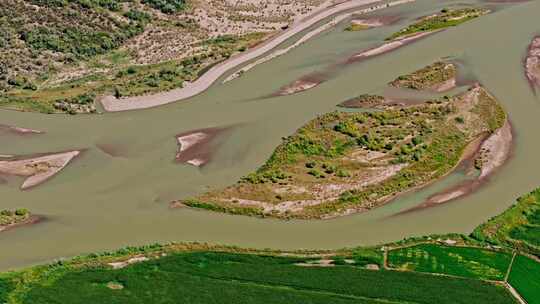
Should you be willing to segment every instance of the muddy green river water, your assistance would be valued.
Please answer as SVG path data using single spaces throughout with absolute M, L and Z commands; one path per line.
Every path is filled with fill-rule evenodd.
M 540 100 L 533 95 L 522 70 L 522 61 L 531 38 L 540 32 L 540 1 L 512 4 L 487 4 L 497 12 L 424 39 L 393 52 L 342 68 L 330 80 L 311 90 L 296 95 L 265 98 L 285 84 L 314 71 L 321 71 L 356 52 L 380 44 L 384 38 L 417 17 L 432 13 L 457 1 L 419 1 L 377 12 L 378 14 L 399 15 L 405 17 L 398 24 L 361 32 L 343 32 L 344 24 L 310 41 L 287 54 L 255 68 L 240 78 L 226 84 L 216 84 L 208 91 L 191 99 L 156 108 L 131 112 L 70 116 L 0 111 L 0 123 L 45 131 L 44 135 L 20 137 L 7 134 L 0 135 L 0 154 L 26 154 L 81 149 L 87 150 L 54 178 L 28 191 L 19 191 L 19 180 L 0 185 L 0 209 L 24 207 L 48 218 L 45 222 L 0 233 L 0 270 L 11 269 L 79 254 L 157 242 L 180 241 L 197 241 L 253 247 L 290 249 L 307 248 L 333 248 L 381 243 L 409 236 L 453 232 L 468 233 L 477 225 L 507 208 L 518 196 L 540 185 L 540 137 L 539 132 Z M 478 191 L 461 199 L 439 206 L 396 216 L 398 212 L 419 204 L 427 197 L 464 178 L 458 172 L 418 192 L 408 194 L 372 212 L 323 221 L 284 221 L 236 216 L 185 209 L 169 209 L 169 202 L 230 184 L 262 164 L 284 137 L 318 114 L 334 110 L 337 103 L 357 95 L 382 91 L 388 81 L 448 56 L 460 59 L 469 72 L 500 100 L 509 114 L 516 132 L 516 146 L 511 160 Z M 217 126 L 235 126 L 222 140 L 211 162 L 202 169 L 174 162 L 176 147 L 175 135 L 190 130 Z M 105 146 L 114 151 L 114 157 L 97 147 Z

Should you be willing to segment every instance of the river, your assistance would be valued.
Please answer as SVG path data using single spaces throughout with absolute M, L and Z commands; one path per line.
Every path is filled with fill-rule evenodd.
M 522 71 L 522 61 L 531 38 L 540 32 L 540 1 L 508 5 L 490 5 L 499 11 L 429 37 L 390 53 L 341 68 L 327 81 L 315 88 L 299 94 L 267 98 L 281 87 L 309 73 L 322 71 L 361 50 L 378 45 L 382 40 L 414 18 L 436 12 L 453 1 L 421 1 L 387 9 L 376 13 L 405 16 L 398 24 L 361 32 L 343 32 L 344 24 L 309 41 L 287 54 L 254 68 L 240 78 L 222 85 L 220 80 L 207 91 L 190 99 L 146 110 L 90 115 L 69 116 L 0 111 L 0 123 L 45 131 L 43 135 L 20 137 L 8 134 L 0 134 L 0 154 L 27 154 L 82 149 L 87 150 L 57 176 L 42 185 L 27 191 L 20 191 L 16 182 L 0 185 L 0 209 L 24 207 L 48 218 L 45 222 L 0 233 L 0 270 L 13 269 L 75 255 L 119 248 L 124 246 L 173 241 L 197 241 L 250 247 L 291 249 L 308 248 L 335 248 L 383 243 L 409 236 L 453 232 L 468 233 L 477 225 L 507 208 L 517 197 L 539 185 L 540 151 L 537 120 L 540 115 L 540 100 L 533 95 Z M 399 75 L 408 73 L 449 55 L 463 62 L 469 72 L 499 99 L 509 114 L 517 135 L 514 155 L 507 165 L 485 185 L 473 194 L 441 206 L 395 216 L 391 216 L 421 203 L 426 197 L 462 180 L 459 171 L 419 192 L 406 195 L 385 206 L 367 213 L 322 221 L 284 221 L 236 216 L 186 209 L 169 209 L 169 202 L 227 185 L 260 166 L 284 137 L 318 114 L 335 110 L 335 105 L 356 95 L 384 91 L 385 84 Z M 202 169 L 174 162 L 176 147 L 175 135 L 189 130 L 221 126 L 234 126 L 217 147 L 213 160 Z M 114 157 L 104 152 L 98 146 L 114 151 Z

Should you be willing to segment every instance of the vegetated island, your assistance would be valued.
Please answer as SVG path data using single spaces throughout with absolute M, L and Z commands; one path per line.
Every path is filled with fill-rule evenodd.
M 12 210 L 5 209 L 0 211 L 0 232 L 20 226 L 25 225 L 32 224 L 38 222 L 40 218 L 31 214 L 27 209 L 21 208 L 20 209 Z
M 527 56 L 525 60 L 525 70 L 527 78 L 532 87 L 536 88 L 540 87 L 540 36 L 533 39 L 529 47 Z
M 76 151 L 71 151 L 49 154 L 43 154 L 35 156 L 24 156 L 3 158 L 0 161 L 0 174 L 26 177 L 26 179 L 21 186 L 21 190 L 26 190 L 41 184 L 51 178 L 62 170 L 73 159 L 81 153 L 81 151 L 74 150 Z
M 377 47 L 366 50 L 354 55 L 346 61 L 352 62 L 387 53 L 419 40 L 446 28 L 452 26 L 456 26 L 462 23 L 488 13 L 491 12 L 487 9 L 479 8 L 465 8 L 463 9 L 443 9 L 440 13 L 425 17 L 403 29 L 386 38 L 387 42 Z
M 438 30 L 458 25 L 481 16 L 490 13 L 490 9 L 480 8 L 473 8 L 451 9 L 446 8 L 435 14 L 421 18 L 416 22 L 390 36 L 385 40 L 392 40 L 405 37 L 416 34 Z
M 298 130 L 294 135 L 287 137 L 263 166 L 234 185 L 222 190 L 211 191 L 197 197 L 176 202 L 176 206 L 180 205 L 236 214 L 289 218 L 322 219 L 366 211 L 384 204 L 400 194 L 423 186 L 451 172 L 459 163 L 468 146 L 487 135 L 492 134 L 504 126 L 507 119 L 505 113 L 496 100 L 482 86 L 475 86 L 468 91 L 457 95 L 410 106 L 392 106 L 382 111 L 353 113 L 334 112 L 317 117 Z
M 419 90 L 431 90 L 437 92 L 441 92 L 449 90 L 455 87 L 456 81 L 457 70 L 454 64 L 439 61 L 407 75 L 400 76 L 388 84 L 397 88 L 403 88 Z M 414 104 L 414 102 L 410 102 L 391 99 L 379 95 L 369 94 L 363 94 L 344 101 L 338 105 L 339 107 L 350 108 L 382 108 L 394 105 L 399 105 Z
M 305 250 L 291 251 L 253 249 L 196 243 L 176 243 L 123 248 L 117 251 L 92 254 L 12 272 L 0 273 L 0 301 L 7 304 L 66 303 L 124 303 L 140 301 L 148 303 L 188 301 L 200 304 L 214 303 L 217 297 L 221 302 L 248 303 L 388 303 L 451 304 L 486 303 L 493 304 L 540 303 L 540 261 L 537 250 L 519 244 L 525 234 L 518 233 L 507 243 L 508 231 L 519 231 L 538 222 L 540 211 L 540 188 L 519 199 L 516 205 L 508 211 L 479 227 L 470 235 L 453 234 L 418 237 L 371 247 L 357 247 L 334 250 Z M 502 227 L 503 233 L 497 232 Z M 344 280 L 350 284 L 343 285 Z
M 401 76 L 389 83 L 390 86 L 398 88 L 405 88 L 419 90 L 432 90 L 438 92 L 443 92 L 451 89 L 456 86 L 456 79 L 457 71 L 456 67 L 453 63 L 449 63 L 440 61 L 416 71 L 410 74 Z

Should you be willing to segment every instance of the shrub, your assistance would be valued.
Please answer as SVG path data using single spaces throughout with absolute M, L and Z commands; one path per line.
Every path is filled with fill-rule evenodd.
M 28 210 L 24 208 L 20 208 L 15 211 L 15 215 L 20 216 L 25 216 L 29 214 L 29 211 Z

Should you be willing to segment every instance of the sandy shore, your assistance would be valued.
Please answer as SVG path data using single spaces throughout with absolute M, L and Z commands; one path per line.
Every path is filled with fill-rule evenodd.
M 195 130 L 176 135 L 178 147 L 176 157 L 177 162 L 190 164 L 197 167 L 203 166 L 209 162 L 213 153 L 212 147 L 217 137 L 224 132 L 228 128 L 209 128 L 203 129 Z
M 38 185 L 44 182 L 52 177 L 62 170 L 70 161 L 81 153 L 80 151 L 70 151 L 66 152 L 52 154 L 26 159 L 15 159 L 0 161 L 0 173 L 11 175 L 27 177 L 21 186 L 21 190 L 25 190 Z
M 540 87 L 540 36 L 534 38 L 529 46 L 528 52 L 527 56 L 525 60 L 525 70 L 526 76 L 530 83 L 532 87 Z
M 20 135 L 26 135 L 39 134 L 43 134 L 44 132 L 37 130 L 30 129 L 12 126 L 6 125 L 1 125 L 0 123 L 0 131 L 8 132 Z
M 307 79 L 299 79 L 290 84 L 283 87 L 277 92 L 273 95 L 277 96 L 281 96 L 290 95 L 302 92 L 313 88 L 317 86 L 321 83 L 323 82 L 323 80 Z
M 508 119 L 503 126 L 497 130 L 486 139 L 482 141 L 480 146 L 476 147 L 476 151 L 472 158 L 475 159 L 480 157 L 482 162 L 479 176 L 472 180 L 466 181 L 437 194 L 431 196 L 421 205 L 413 209 L 419 209 L 447 202 L 462 197 L 471 193 L 478 189 L 483 183 L 501 167 L 504 165 L 511 155 L 513 140 L 512 128 Z M 469 159 L 472 157 L 466 157 Z
M 266 53 L 295 35 L 307 29 L 322 20 L 336 14 L 359 6 L 373 4 L 381 0 L 351 0 L 314 13 L 308 18 L 303 19 L 272 39 L 246 52 L 233 56 L 228 60 L 214 66 L 195 81 L 182 88 L 147 96 L 140 96 L 118 99 L 113 96 L 104 96 L 100 101 L 106 111 L 113 112 L 148 108 L 166 104 L 195 96 L 203 92 L 207 89 L 221 76 L 233 68 L 250 61 Z M 402 0 L 404 4 L 413 0 Z
M 358 60 L 383 54 L 392 51 L 415 41 L 432 34 L 438 32 L 438 30 L 435 31 L 423 32 L 402 38 L 397 39 L 386 43 L 378 47 L 366 50 L 353 56 L 350 61 Z
M 438 84 L 432 87 L 431 90 L 440 93 L 448 91 L 456 87 L 457 81 L 455 77 L 453 78 Z

